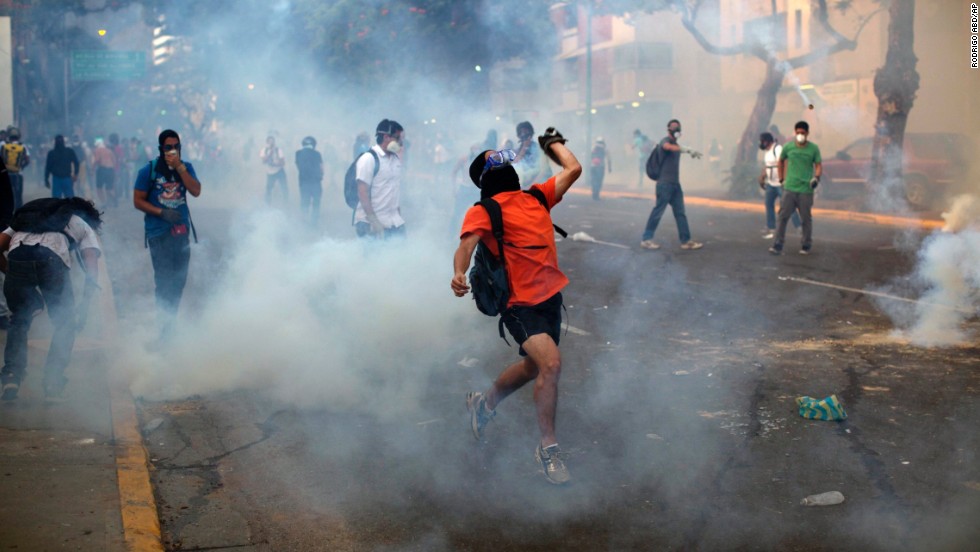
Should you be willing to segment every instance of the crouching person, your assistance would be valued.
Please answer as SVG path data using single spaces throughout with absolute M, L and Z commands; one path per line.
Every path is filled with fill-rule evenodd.
M 471 179 L 481 190 L 481 201 L 466 213 L 461 231 L 461 241 L 454 258 L 454 276 L 450 285 L 456 296 L 461 297 L 470 291 L 467 275 L 473 253 L 480 245 L 475 266 L 481 267 L 488 255 L 502 259 L 507 277 L 494 279 L 509 282 L 508 292 L 493 300 L 490 308 L 481 303 L 480 281 L 488 281 L 476 273 L 471 278 L 479 309 L 487 315 L 501 314 L 501 321 L 520 346 L 519 353 L 522 358 L 503 370 L 487 391 L 470 393 L 467 398 L 472 431 L 477 439 L 481 439 L 485 428 L 500 402 L 529 382 L 534 381 L 533 396 L 540 436 L 535 455 L 550 483 L 563 484 L 571 479 L 561 457 L 555 431 L 555 424 L 561 361 L 558 345 L 560 336 L 562 300 L 561 291 L 569 281 L 558 267 L 556 246 L 550 211 L 582 173 L 582 166 L 566 147 L 562 135 L 550 128 L 539 139 L 542 151 L 563 168 L 558 174 L 523 192 L 518 174 L 511 164 L 517 155 L 511 151 L 484 151 L 473 160 L 469 170 Z
M 15 212 L 11 225 L 0 234 L 0 267 L 6 275 L 2 290 L 12 314 L 4 352 L 4 365 L 0 374 L 3 400 L 16 400 L 27 364 L 27 339 L 34 312 L 46 307 L 54 330 L 44 367 L 43 385 L 46 398 L 60 397 L 67 381 L 63 374 L 70 361 L 76 333 L 75 303 L 69 271 L 72 263 L 71 250 L 77 249 L 86 275 L 85 294 L 87 301 L 97 289 L 98 261 L 101 251 L 97 233 L 102 223 L 99 213 L 92 203 L 82 198 L 44 198 L 27 203 Z

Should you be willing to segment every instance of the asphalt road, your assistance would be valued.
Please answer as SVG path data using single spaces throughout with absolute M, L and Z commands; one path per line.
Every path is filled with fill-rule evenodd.
M 559 244 L 560 264 L 572 281 L 565 292 L 569 330 L 563 336 L 558 432 L 574 482 L 561 488 L 548 485 L 532 459 L 537 436 L 529 387 L 502 403 L 481 444 L 469 433 L 464 401 L 466 391 L 482 389 L 517 352 L 496 337 L 496 324 L 487 319 L 445 338 L 421 344 L 429 364 L 406 363 L 396 355 L 375 375 L 380 401 L 364 409 L 345 404 L 296 405 L 255 382 L 169 400 L 139 401 L 166 546 L 172 550 L 847 550 L 971 550 L 980 536 L 980 469 L 977 464 L 980 378 L 977 343 L 939 349 L 918 348 L 892 335 L 893 324 L 868 295 L 840 288 L 872 289 L 908 275 L 916 257 L 904 248 L 923 236 L 890 228 L 816 220 L 813 256 L 796 255 L 798 235 L 791 231 L 785 256 L 771 257 L 760 234 L 762 215 L 692 207 L 688 209 L 694 237 L 707 243 L 701 251 L 679 251 L 673 219 L 668 212 L 657 234 L 662 251 L 639 250 L 640 236 L 651 202 L 571 196 L 555 212 L 555 220 L 571 233 L 584 232 L 606 244 L 567 240 Z M 230 218 L 224 209 L 196 209 L 196 223 L 208 241 L 197 249 L 187 304 L 191 310 L 213 291 L 199 267 L 221 272 L 225 250 Z M 802 394 L 820 398 L 836 393 L 850 416 L 843 423 L 806 420 L 797 415 L 794 399 Z M 147 292 L 146 276 L 136 267 L 115 276 L 117 291 Z M 845 494 L 844 504 L 821 508 L 800 506 L 803 496 L 833 490 Z M 328 212 L 327 234 L 349 232 L 341 212 Z M 120 302 L 121 320 L 141 317 L 134 302 Z M 452 244 L 446 242 L 445 294 L 448 299 Z M 116 243 L 116 248 L 139 249 L 137 238 Z M 966 323 L 975 336 L 980 324 L 975 317 Z M 400 386 L 422 391 L 400 398 Z M 330 379 L 306 385 L 341 385 Z

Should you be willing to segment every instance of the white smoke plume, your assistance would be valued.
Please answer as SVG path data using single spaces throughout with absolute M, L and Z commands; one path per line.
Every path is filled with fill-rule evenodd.
M 909 307 L 881 304 L 899 328 L 899 334 L 915 345 L 930 347 L 950 346 L 976 339 L 963 324 L 980 313 L 980 202 L 976 197 L 964 195 L 956 198 L 949 211 L 942 214 L 947 223 L 943 232 L 937 232 L 926 238 L 919 251 L 917 264 L 911 280 L 921 294 L 918 302 Z

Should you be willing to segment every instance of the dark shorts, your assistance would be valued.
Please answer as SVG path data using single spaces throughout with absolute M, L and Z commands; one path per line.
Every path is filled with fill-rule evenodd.
M 114 169 L 107 167 L 97 167 L 96 174 L 96 187 L 99 189 L 112 189 L 114 184 Z
M 520 346 L 531 336 L 544 333 L 549 335 L 558 346 L 561 330 L 561 312 L 563 301 L 560 291 L 544 302 L 531 306 L 513 306 L 507 309 L 502 316 L 503 322 L 509 332 Z M 519 350 L 520 356 L 528 356 L 522 346 Z

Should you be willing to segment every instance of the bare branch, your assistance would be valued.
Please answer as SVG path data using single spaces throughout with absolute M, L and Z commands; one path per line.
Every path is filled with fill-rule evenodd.
M 819 0 L 821 7 L 821 12 L 818 18 L 821 22 L 822 26 L 830 33 L 839 38 L 836 42 L 825 47 L 820 48 L 794 58 L 790 58 L 786 62 L 790 67 L 795 68 L 802 67 L 822 58 L 844 50 L 854 50 L 857 45 L 858 38 L 866 26 L 876 15 L 884 10 L 884 8 L 879 8 L 862 20 L 855 34 L 853 39 L 848 39 L 832 28 L 827 20 L 825 9 L 826 5 L 825 0 Z

